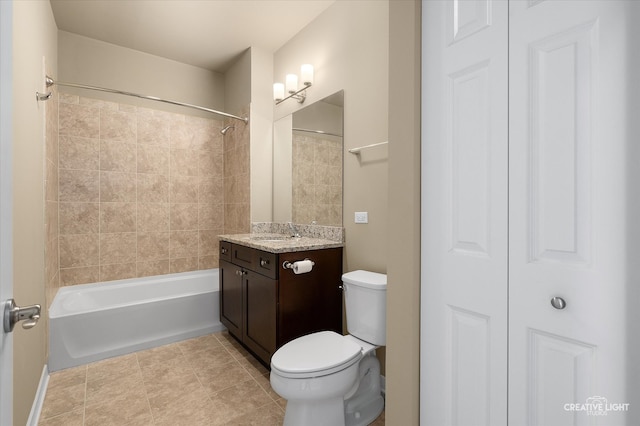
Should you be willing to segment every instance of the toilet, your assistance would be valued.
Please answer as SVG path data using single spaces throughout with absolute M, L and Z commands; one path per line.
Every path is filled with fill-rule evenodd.
M 380 364 L 375 354 L 375 348 L 386 345 L 386 275 L 362 270 L 358 270 L 342 275 L 346 311 L 348 335 L 341 335 L 332 331 L 322 331 L 303 336 L 288 342 L 272 355 L 270 380 L 273 390 L 287 400 L 284 426 L 321 426 L 366 426 L 380 415 L 384 407 L 384 399 L 381 392 Z

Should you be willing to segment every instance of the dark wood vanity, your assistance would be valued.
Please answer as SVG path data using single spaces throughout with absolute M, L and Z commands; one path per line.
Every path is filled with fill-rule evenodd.
M 233 242 L 220 240 L 220 311 L 221 321 L 233 336 L 260 360 L 265 366 L 269 367 L 271 357 L 278 348 L 289 341 L 303 335 L 322 330 L 342 331 L 342 292 L 340 288 L 342 271 L 342 247 L 323 248 L 275 253 Z M 283 263 L 304 260 L 311 259 L 315 264 L 310 272 L 296 275 L 292 270 L 283 267 Z

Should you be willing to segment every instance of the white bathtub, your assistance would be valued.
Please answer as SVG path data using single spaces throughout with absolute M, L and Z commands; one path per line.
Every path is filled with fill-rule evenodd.
M 207 270 L 72 286 L 60 288 L 50 308 L 49 371 L 55 371 L 207 334 L 226 329 L 219 321 L 219 269 Z

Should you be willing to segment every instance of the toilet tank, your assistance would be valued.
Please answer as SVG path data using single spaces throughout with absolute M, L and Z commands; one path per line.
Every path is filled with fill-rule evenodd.
M 386 297 L 387 275 L 383 274 L 359 270 L 343 274 L 342 278 L 344 291 L 347 322 L 347 327 L 349 334 L 374 345 L 381 346 L 386 345 Z

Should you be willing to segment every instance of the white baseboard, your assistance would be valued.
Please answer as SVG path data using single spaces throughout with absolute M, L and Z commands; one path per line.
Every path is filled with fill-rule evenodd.
M 45 397 L 49 379 L 48 367 L 45 363 L 42 373 L 38 387 L 27 422 L 27 426 L 37 426 L 38 424 Z

